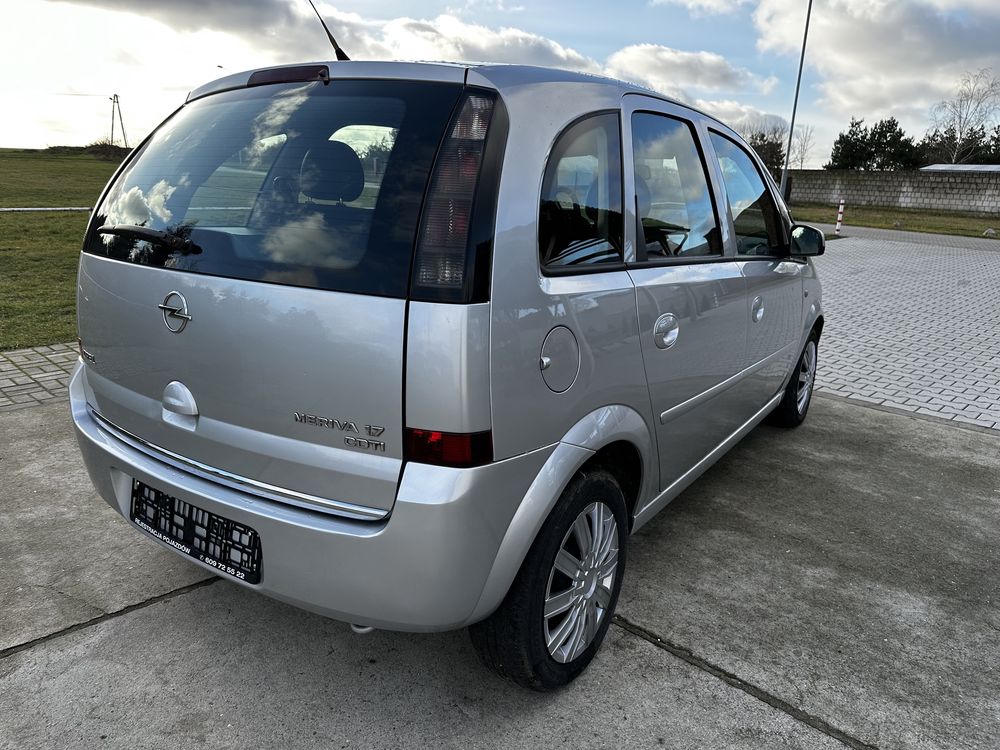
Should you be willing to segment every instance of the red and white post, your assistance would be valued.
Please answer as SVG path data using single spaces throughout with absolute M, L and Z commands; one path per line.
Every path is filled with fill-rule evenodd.
M 843 220 L 845 204 L 845 200 L 842 198 L 839 203 L 836 225 L 835 230 L 835 235 L 839 236 L 841 233 L 841 231 Z

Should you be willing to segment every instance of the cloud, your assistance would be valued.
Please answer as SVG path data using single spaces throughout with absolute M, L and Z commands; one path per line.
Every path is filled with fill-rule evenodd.
M 596 72 L 601 69 L 597 62 L 553 40 L 515 28 L 494 29 L 462 20 L 455 15 L 443 14 L 432 19 L 396 18 L 386 21 L 363 18 L 357 14 L 342 11 L 319 2 L 317 6 L 339 43 L 353 59 L 400 59 L 517 62 Z M 174 0 L 158 2 L 154 0 L 141 5 L 142 16 L 156 19 L 176 30 L 215 30 L 237 35 L 273 58 L 261 64 L 330 57 L 331 50 L 319 23 L 306 3 L 292 3 L 279 0 Z M 139 8 L 133 0 L 68 0 L 72 3 L 137 14 Z M 488 1 L 490 8 L 514 11 L 514 7 Z
M 708 91 L 737 91 L 750 89 L 766 93 L 773 87 L 776 81 L 772 78 L 763 79 L 746 69 L 734 66 L 720 55 L 704 51 L 690 52 L 652 44 L 639 44 L 626 47 L 612 54 L 608 59 L 606 67 L 608 73 L 615 77 L 633 80 L 656 90 L 687 100 L 691 97 L 686 93 L 690 88 Z
M 454 16 L 442 15 L 430 21 L 399 18 L 374 27 L 377 31 L 370 38 L 381 50 L 372 57 L 391 58 L 484 61 L 534 64 L 596 73 L 601 69 L 597 62 L 550 39 L 515 28 L 492 29 L 482 25 L 468 23 Z
M 673 5 L 685 7 L 691 12 L 695 14 L 719 14 L 732 12 L 736 7 L 749 4 L 752 0 L 652 0 L 651 5 Z
M 873 119 L 893 115 L 918 134 L 926 127 L 928 110 L 935 102 L 953 94 L 958 79 L 966 72 L 989 66 L 1000 69 L 996 30 L 1000 27 L 1000 2 L 989 0 L 815 0 L 805 63 L 819 74 L 820 106 L 847 125 L 851 115 Z M 800 49 L 805 12 L 799 0 L 760 0 L 753 16 L 760 53 L 796 56 Z
M 56 19 L 67 19 L 57 30 L 88 64 L 86 75 L 122 95 L 129 132 L 134 136 L 147 132 L 191 90 L 211 78 L 247 68 L 332 58 L 332 49 L 307 3 L 297 0 L 150 0 L 139 6 L 132 0 L 67 0 L 63 2 L 30 2 L 25 12 L 38 19 L 28 25 L 49 28 Z M 317 6 L 341 45 L 353 59 L 394 59 L 483 61 L 540 65 L 625 78 L 689 103 L 697 103 L 699 97 L 726 102 L 725 112 L 751 109 L 732 100 L 768 93 L 776 81 L 733 64 L 715 52 L 681 50 L 654 44 L 634 44 L 615 51 L 605 60 L 597 60 L 553 39 L 510 26 L 490 27 L 447 12 L 432 18 L 399 17 L 386 20 L 366 17 L 320 2 Z M 127 39 L 156 39 L 160 48 L 174 51 L 168 64 L 141 56 L 132 64 L 120 55 L 137 55 Z M 85 105 L 94 109 L 89 140 L 106 130 L 104 109 L 81 99 L 78 109 Z M 100 32 L 110 26 L 125 29 L 120 43 L 110 43 Z M 470 0 L 465 4 L 498 9 L 498 0 Z M 58 77 L 59 65 L 53 60 L 49 76 Z M 54 110 L 66 104 L 53 101 L 46 109 Z
M 787 127 L 788 123 L 786 119 L 778 115 L 767 112 L 759 108 L 736 100 L 729 99 L 721 100 L 697 99 L 691 103 L 699 109 L 713 116 L 730 126 L 736 128 L 740 123 L 751 122 L 759 122 L 767 124 L 774 122 L 779 123 Z

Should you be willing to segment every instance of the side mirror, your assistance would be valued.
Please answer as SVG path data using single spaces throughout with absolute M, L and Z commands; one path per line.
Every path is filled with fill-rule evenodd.
M 791 255 L 800 257 L 822 255 L 825 250 L 825 236 L 823 232 L 811 226 L 796 223 L 792 228 L 791 237 Z

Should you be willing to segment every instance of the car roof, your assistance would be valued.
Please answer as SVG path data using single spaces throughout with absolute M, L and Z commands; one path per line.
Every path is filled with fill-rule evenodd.
M 326 65 L 331 79 L 344 78 L 371 78 L 432 81 L 467 82 L 469 71 L 475 71 L 476 75 L 496 88 L 502 95 L 506 87 L 554 83 L 581 83 L 606 86 L 616 90 L 622 95 L 631 93 L 649 96 L 692 110 L 718 122 L 716 118 L 690 105 L 638 84 L 597 74 L 578 72 L 543 66 L 481 62 L 423 61 L 340 61 L 332 60 L 274 66 L 243 71 L 214 80 L 191 91 L 186 101 L 222 91 L 246 87 L 251 76 L 257 72 L 309 66 Z

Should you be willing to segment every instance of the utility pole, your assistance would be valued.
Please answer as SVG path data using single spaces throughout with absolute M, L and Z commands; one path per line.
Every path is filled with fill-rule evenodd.
M 122 134 L 123 144 L 126 149 L 130 148 L 129 147 L 123 121 L 121 108 L 120 104 L 120 100 L 115 94 L 115 102 L 117 106 L 120 129 Z
M 788 141 L 785 157 L 785 163 L 780 184 L 780 193 L 784 199 L 787 184 L 789 164 L 795 125 L 796 114 L 805 55 L 813 0 L 808 0 L 807 12 L 796 85 Z
M 114 138 L 116 109 L 123 141 L 125 148 L 128 148 L 128 143 L 123 121 L 120 104 L 120 100 L 118 94 L 114 94 L 109 98 L 112 103 L 111 118 L 111 127 L 110 144 L 114 146 Z

